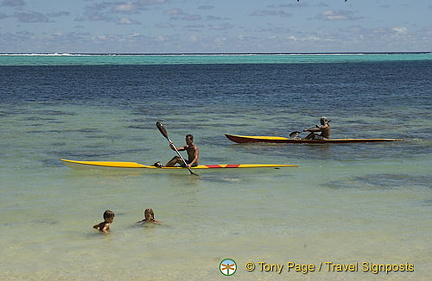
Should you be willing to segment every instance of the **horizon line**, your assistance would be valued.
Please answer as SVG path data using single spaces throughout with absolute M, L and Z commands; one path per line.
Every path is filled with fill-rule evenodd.
M 58 56 L 67 55 L 131 55 L 129 56 L 138 55 L 158 56 L 169 55 L 175 55 L 179 56 L 184 55 L 184 56 L 189 55 L 191 56 L 196 55 L 338 55 L 375 54 L 431 54 L 432 51 L 395 51 L 385 52 L 387 51 L 372 52 L 368 51 L 364 52 L 358 51 L 360 52 L 177 52 L 155 53 L 122 52 L 55 52 L 43 52 L 39 53 L 25 52 L 12 52 L 0 53 L 0 55 L 60 55 Z

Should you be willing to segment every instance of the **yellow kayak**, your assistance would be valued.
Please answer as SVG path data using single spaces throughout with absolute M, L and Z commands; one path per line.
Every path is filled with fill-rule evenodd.
M 183 167 L 166 167 L 158 168 L 152 165 L 145 165 L 134 162 L 124 162 L 102 161 L 80 161 L 64 159 L 60 159 L 64 164 L 70 168 L 79 170 L 86 169 L 102 169 L 106 168 L 129 169 L 148 169 L 156 171 L 157 170 L 183 170 L 187 168 Z M 212 165 L 200 165 L 190 168 L 194 170 L 223 169 L 234 169 L 238 168 L 242 169 L 247 168 L 270 168 L 293 167 L 298 167 L 298 165 L 274 164 L 216 164 Z

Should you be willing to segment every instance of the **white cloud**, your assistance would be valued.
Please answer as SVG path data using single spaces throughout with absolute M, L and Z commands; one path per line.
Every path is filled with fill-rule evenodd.
M 136 20 L 131 19 L 127 17 L 122 17 L 118 19 L 117 24 L 126 24 L 124 25 L 133 24 L 140 24 L 140 22 Z
M 177 8 L 173 9 L 171 9 L 165 12 L 168 16 L 169 15 L 172 20 L 176 20 L 193 21 L 198 21 L 202 19 L 202 16 L 200 15 L 189 14 L 184 11 L 184 10 Z
M 159 4 L 163 4 L 168 2 L 168 0 L 141 0 L 136 2 L 141 5 L 150 5 Z
M 212 25 L 209 27 L 213 30 L 228 30 L 232 28 L 233 26 L 228 23 L 224 23 L 226 24 Z
M 317 36 L 310 36 L 301 38 L 294 36 L 290 36 L 286 39 L 288 39 L 292 41 L 314 41 L 312 42 L 320 41 L 320 38 Z
M 337 13 L 333 10 L 327 10 L 322 13 L 323 18 L 324 18 L 331 21 L 334 20 L 346 20 L 347 18 L 347 16 L 343 14 L 339 13 L 339 14 Z
M 166 12 L 167 15 L 172 16 L 186 15 L 186 14 L 182 9 L 176 8 L 175 9 L 171 9 Z
M 253 12 L 252 11 L 251 16 L 276 16 L 289 17 L 293 15 L 282 10 L 257 10 Z
M 64 32 L 60 32 L 59 31 L 55 32 L 48 34 L 45 35 L 46 38 L 52 40 L 56 40 L 61 39 L 67 37 L 67 36 Z
M 135 3 L 131 2 L 129 2 L 122 4 L 118 5 L 113 8 L 113 11 L 120 12 L 126 12 L 135 11 L 139 9 L 139 8 Z
M 80 21 L 95 21 L 116 22 L 122 24 L 138 24 L 139 22 L 131 19 L 126 17 L 122 17 L 118 18 L 115 16 L 118 14 L 136 14 L 142 11 L 149 9 L 149 6 L 159 4 L 164 4 L 168 2 L 168 0 L 140 0 L 142 1 L 108 2 L 98 2 L 92 3 L 86 6 L 81 16 L 80 16 L 75 20 Z M 130 22 L 127 21 L 128 18 Z
M 352 11 L 342 10 L 337 11 L 333 10 L 325 10 L 325 11 L 314 17 L 317 19 L 327 21 L 340 21 L 357 20 L 362 18 L 360 17 L 355 17 L 353 12 Z
M 404 34 L 408 32 L 408 29 L 404 27 L 395 27 L 391 29 L 398 34 Z

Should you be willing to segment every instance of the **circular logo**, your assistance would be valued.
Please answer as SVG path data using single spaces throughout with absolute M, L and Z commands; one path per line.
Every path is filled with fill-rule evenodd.
M 226 276 L 230 276 L 234 274 L 235 274 L 236 270 L 237 270 L 237 266 L 235 261 L 227 258 L 227 259 L 222 260 L 219 266 L 219 269 L 222 274 Z

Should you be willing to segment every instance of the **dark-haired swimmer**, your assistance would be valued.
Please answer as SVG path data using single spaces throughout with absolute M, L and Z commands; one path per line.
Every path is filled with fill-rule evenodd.
M 110 229 L 110 224 L 113 222 L 115 215 L 111 210 L 106 210 L 103 215 L 104 221 L 100 223 L 93 226 L 93 228 L 99 230 L 99 231 L 104 233 L 108 233 Z
M 144 215 L 144 219 L 138 222 L 139 223 L 152 223 L 161 224 L 161 221 L 156 220 L 155 217 L 153 210 L 150 208 L 146 209 L 145 208 Z

